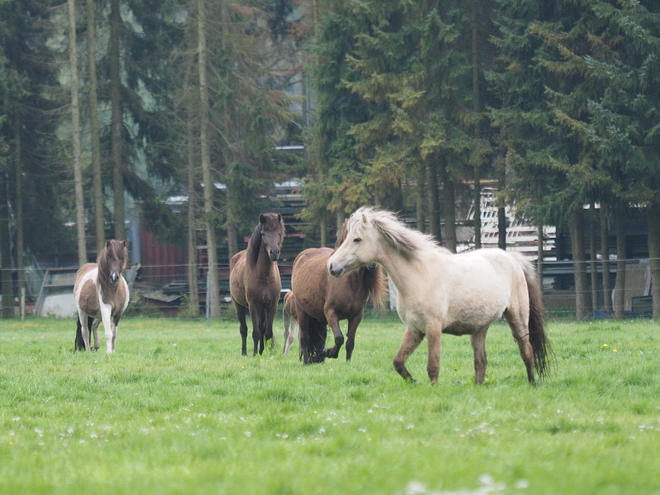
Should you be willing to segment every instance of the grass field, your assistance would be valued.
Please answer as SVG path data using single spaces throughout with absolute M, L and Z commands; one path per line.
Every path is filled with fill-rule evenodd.
M 528 385 L 517 348 L 506 326 L 494 324 L 487 339 L 489 366 L 484 386 L 474 387 L 471 350 L 468 338 L 444 337 L 438 387 L 427 384 L 425 343 L 408 361 L 418 384 L 405 383 L 393 370 L 390 362 L 400 343 L 403 327 L 395 316 L 367 318 L 360 327 L 352 362 L 341 359 L 305 368 L 294 354 L 280 356 L 281 322 L 277 320 L 278 350 L 257 358 L 240 356 L 238 324 L 233 321 L 204 322 L 175 319 L 124 319 L 120 327 L 116 353 L 72 353 L 75 321 L 48 319 L 0 322 L 0 494 L 6 494 L 321 494 L 643 494 L 660 493 L 660 324 L 646 320 L 626 321 L 550 322 L 548 326 L 556 357 L 551 376 L 535 388 Z

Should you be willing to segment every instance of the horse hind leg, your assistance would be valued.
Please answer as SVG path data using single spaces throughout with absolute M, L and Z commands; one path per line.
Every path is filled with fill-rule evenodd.
M 292 315 L 289 309 L 285 306 L 283 313 L 283 324 L 284 328 L 283 339 L 283 350 L 282 354 L 284 355 L 288 354 L 289 350 L 295 339 L 296 321 Z
M 346 360 L 350 362 L 355 344 L 355 338 L 357 329 L 362 319 L 363 315 L 363 310 L 351 319 L 349 319 L 347 329 L 346 352 Z
M 532 346 L 529 337 L 529 327 L 525 322 L 529 319 L 524 316 L 526 315 L 515 314 L 511 311 L 507 310 L 505 316 L 510 327 L 514 338 L 518 344 L 521 357 L 525 366 L 529 383 L 535 385 L 535 378 L 534 374 L 535 364 L 535 360 Z
M 100 327 L 101 320 L 97 318 L 88 317 L 88 327 L 91 328 L 91 332 L 93 335 L 94 342 L 94 346 L 91 350 L 97 351 L 100 347 L 98 332 L 99 325 Z M 90 344 L 91 346 L 91 339 Z
M 242 343 L 241 351 L 242 355 L 247 355 L 247 339 L 248 329 L 246 321 L 246 308 L 235 301 L 234 300 L 234 304 L 237 317 L 239 321 L 239 329 L 241 337 Z
M 82 350 L 86 350 L 90 349 L 90 335 L 88 321 L 88 316 L 80 310 L 78 314 L 76 336 L 75 344 L 77 349 Z
M 482 329 L 476 333 L 471 335 L 471 344 L 473 349 L 474 359 L 475 380 L 475 384 L 479 385 L 483 384 L 487 365 L 487 358 L 485 348 L 485 341 L 488 328 L 488 327 Z
M 82 326 L 79 315 L 76 319 L 76 335 L 74 345 L 74 351 L 83 351 L 86 349 L 85 342 L 82 335 Z

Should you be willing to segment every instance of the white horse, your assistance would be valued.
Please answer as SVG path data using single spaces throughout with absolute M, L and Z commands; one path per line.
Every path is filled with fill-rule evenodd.
M 426 336 L 428 343 L 427 373 L 432 383 L 437 384 L 442 333 L 470 336 L 474 355 L 475 383 L 483 383 L 487 362 L 485 348 L 485 338 L 489 326 L 503 315 L 506 317 L 526 368 L 529 383 L 535 384 L 535 369 L 541 379 L 547 374 L 550 349 L 544 326 L 544 313 L 542 296 L 532 265 L 519 254 L 496 249 L 482 249 L 462 254 L 454 254 L 438 245 L 430 236 L 409 228 L 391 212 L 362 206 L 345 222 L 348 232 L 345 240 L 327 262 L 328 269 L 333 276 L 340 277 L 347 272 L 374 261 L 380 263 L 386 270 L 399 291 L 397 311 L 406 328 L 402 343 L 393 361 L 394 368 L 404 379 L 413 380 L 405 365 L 407 359 Z

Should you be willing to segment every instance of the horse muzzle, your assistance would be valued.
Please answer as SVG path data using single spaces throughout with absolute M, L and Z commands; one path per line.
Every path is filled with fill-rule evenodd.
M 280 250 L 274 250 L 274 249 L 269 251 L 269 256 L 272 262 L 273 261 L 278 261 L 280 256 L 281 252 Z
M 332 263 L 328 263 L 328 270 L 331 275 L 336 278 L 339 278 L 343 276 L 345 272 L 346 271 L 344 267 L 340 268 L 336 266 L 335 267 Z

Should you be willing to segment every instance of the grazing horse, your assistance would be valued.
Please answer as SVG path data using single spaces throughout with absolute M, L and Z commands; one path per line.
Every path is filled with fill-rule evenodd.
M 283 340 L 284 340 L 283 355 L 287 355 L 294 341 L 299 330 L 297 307 L 297 303 L 293 291 L 290 291 L 285 294 L 283 305 L 283 321 L 284 329 Z
M 328 276 L 327 261 L 335 251 L 329 248 L 312 248 L 302 251 L 293 262 L 291 285 L 296 298 L 302 358 L 305 364 L 313 362 L 323 362 L 325 358 L 338 358 L 339 351 L 345 341 L 339 325 L 340 320 L 348 320 L 346 347 L 346 359 L 350 361 L 354 347 L 356 330 L 363 317 L 365 307 L 370 297 L 375 307 L 383 308 L 386 291 L 382 270 L 376 263 L 361 267 L 341 279 Z M 324 349 L 328 324 L 334 333 L 334 347 Z M 343 227 L 337 242 L 341 243 L 345 231 Z
M 129 291 L 127 283 L 121 272 L 126 268 L 128 255 L 125 241 L 113 240 L 108 240 L 105 247 L 98 256 L 97 262 L 84 264 L 77 272 L 74 288 L 74 297 L 78 312 L 75 350 L 90 350 L 90 327 L 94 336 L 95 350 L 99 348 L 98 327 L 103 322 L 108 355 L 114 352 L 117 334 L 118 323 L 129 302 Z
M 361 207 L 346 222 L 347 232 L 346 239 L 328 261 L 327 266 L 332 276 L 339 277 L 368 263 L 376 261 L 385 268 L 398 290 L 397 311 L 406 328 L 402 343 L 393 361 L 394 368 L 404 379 L 413 380 L 405 365 L 406 360 L 426 336 L 428 343 L 427 373 L 432 383 L 436 384 L 438 379 L 441 338 L 443 333 L 455 335 L 470 335 L 474 356 L 475 382 L 480 385 L 484 379 L 487 362 L 485 348 L 485 338 L 489 326 L 503 315 L 506 317 L 526 368 L 528 381 L 535 385 L 535 369 L 541 379 L 547 374 L 550 347 L 544 328 L 544 312 L 541 292 L 532 265 L 519 254 L 496 249 L 481 249 L 461 254 L 454 254 L 436 244 L 431 237 L 409 228 L 391 212 L 365 207 Z
M 246 311 L 249 311 L 253 327 L 254 355 L 263 353 L 265 340 L 273 340 L 273 325 L 281 290 L 281 280 L 277 262 L 279 258 L 286 227 L 280 214 L 266 213 L 260 215 L 259 222 L 249 240 L 247 249 L 235 254 L 230 261 L 230 291 L 240 326 L 240 332 L 242 339 L 242 354 L 247 356 L 247 336 Z

